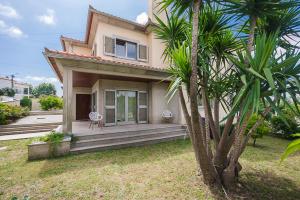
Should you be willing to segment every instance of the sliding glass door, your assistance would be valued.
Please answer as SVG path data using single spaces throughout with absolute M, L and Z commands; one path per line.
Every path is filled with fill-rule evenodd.
M 137 122 L 137 93 L 134 91 L 117 91 L 117 123 L 120 124 L 133 124 Z
M 105 125 L 116 125 L 142 123 L 148 123 L 148 97 L 147 92 L 143 91 L 118 90 L 117 90 L 105 90 Z

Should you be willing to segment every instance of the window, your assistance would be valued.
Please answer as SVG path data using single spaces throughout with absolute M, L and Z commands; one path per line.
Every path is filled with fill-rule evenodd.
M 122 40 L 117 39 L 116 42 L 116 55 L 120 57 L 126 57 L 126 42 Z
M 137 44 L 129 42 L 127 42 L 127 56 L 128 58 L 137 59 Z
M 142 45 L 132 42 L 117 38 L 114 38 L 106 36 L 104 38 L 104 51 L 106 55 L 109 55 L 124 58 L 137 60 L 146 61 L 148 60 L 148 50 L 146 45 Z
M 132 42 L 124 41 L 125 40 L 116 39 L 116 56 L 121 57 L 132 59 L 137 59 L 137 44 Z

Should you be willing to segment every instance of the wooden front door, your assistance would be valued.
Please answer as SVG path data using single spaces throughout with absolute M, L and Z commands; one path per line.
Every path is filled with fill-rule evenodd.
M 89 94 L 76 94 L 76 120 L 88 120 L 89 118 L 89 114 L 91 111 L 91 95 Z

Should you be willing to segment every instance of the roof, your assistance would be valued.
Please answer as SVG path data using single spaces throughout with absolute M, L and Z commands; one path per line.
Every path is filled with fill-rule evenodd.
M 71 60 L 83 61 L 96 63 L 100 64 L 104 64 L 118 66 L 123 66 L 138 69 L 148 70 L 151 71 L 162 72 L 167 73 L 167 70 L 165 69 L 151 67 L 147 65 L 137 64 L 132 63 L 124 61 L 110 60 L 105 59 L 99 56 L 94 56 L 77 54 L 73 53 L 66 52 L 64 51 L 52 50 L 45 48 L 45 51 L 43 52 L 44 56 L 48 59 L 49 63 L 52 67 L 61 81 L 62 81 L 62 76 L 57 68 L 55 60 L 52 58 L 63 58 Z
M 14 80 L 14 84 L 25 85 L 26 86 L 30 86 L 30 84 L 23 82 L 21 82 Z M 11 81 L 11 79 L 7 77 L 0 77 L 0 79 L 4 80 Z
M 87 43 L 86 43 L 83 41 L 67 37 L 61 35 L 60 40 L 64 51 L 66 51 L 66 48 L 65 41 L 67 41 L 71 43 L 75 44 L 79 46 L 87 47 Z
M 84 41 L 82 40 L 73 39 L 68 37 L 63 36 L 62 35 L 60 39 L 64 50 L 66 50 L 65 45 L 65 41 L 67 41 L 75 43 L 78 45 L 87 45 L 89 41 L 92 22 L 94 15 L 105 17 L 127 24 L 134 26 L 137 30 L 146 31 L 149 25 L 153 24 L 149 18 L 147 23 L 144 25 L 116 16 L 97 10 L 90 5 L 89 5 L 87 21 L 85 37 Z

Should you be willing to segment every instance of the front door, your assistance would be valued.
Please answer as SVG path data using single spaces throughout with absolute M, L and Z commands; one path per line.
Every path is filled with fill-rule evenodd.
M 120 124 L 133 124 L 137 122 L 137 92 L 133 91 L 117 91 L 117 123 Z
M 91 95 L 89 94 L 76 94 L 76 120 L 88 120 L 89 118 L 89 114 L 91 110 Z

